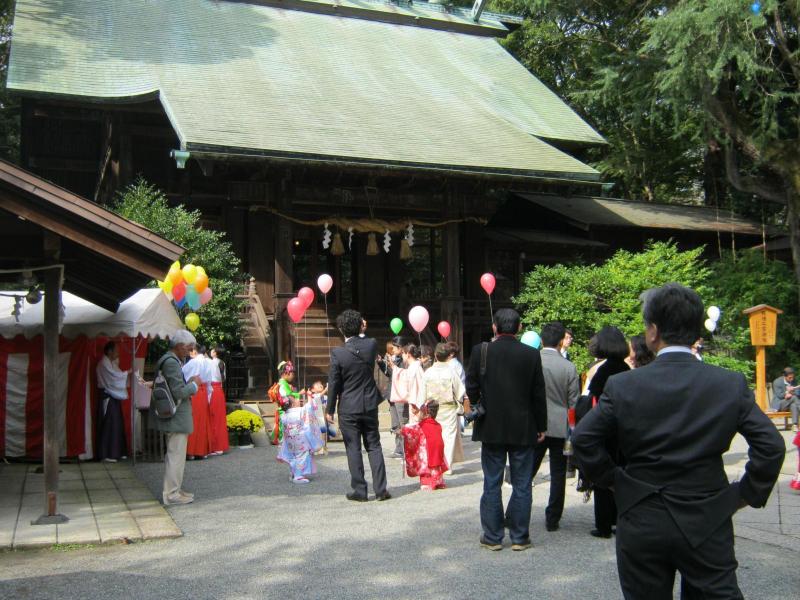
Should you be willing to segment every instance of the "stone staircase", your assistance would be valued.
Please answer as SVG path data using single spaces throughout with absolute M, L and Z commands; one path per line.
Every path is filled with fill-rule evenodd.
M 239 321 L 242 326 L 242 344 L 245 357 L 246 375 L 247 381 L 241 386 L 244 390 L 239 399 L 263 399 L 269 386 L 272 382 L 272 338 L 272 331 L 269 321 L 259 297 L 255 291 L 255 284 L 252 279 L 250 284 L 245 286 L 245 293 L 237 295 L 237 299 L 242 300 L 244 305 L 239 317 Z
M 312 307 L 307 310 L 303 321 L 295 327 L 297 368 L 299 372 L 299 376 L 295 383 L 299 389 L 305 385 L 310 386 L 316 379 L 327 383 L 329 368 L 329 348 L 343 345 L 343 340 L 340 333 L 335 326 L 335 316 L 329 316 L 326 320 L 325 311 L 321 308 Z

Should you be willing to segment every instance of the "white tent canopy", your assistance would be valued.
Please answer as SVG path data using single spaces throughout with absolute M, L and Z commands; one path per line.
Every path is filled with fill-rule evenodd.
M 62 292 L 63 318 L 60 334 L 65 338 L 73 339 L 82 335 L 90 338 L 123 336 L 167 339 L 184 326 L 168 298 L 158 289 L 142 289 L 121 303 L 115 314 L 68 292 Z M 0 295 L 0 337 L 11 338 L 21 335 L 29 339 L 43 333 L 43 316 L 44 300 L 32 305 L 23 300 L 18 323 L 12 313 L 15 298 Z M 26 292 L 0 292 L 9 295 L 15 294 L 24 296 Z

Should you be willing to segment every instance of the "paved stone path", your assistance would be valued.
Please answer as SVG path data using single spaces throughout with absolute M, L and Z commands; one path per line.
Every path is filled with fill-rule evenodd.
M 51 549 L 0 554 L 0 597 L 41 599 L 134 597 L 138 599 L 191 598 L 371 599 L 468 598 L 472 597 L 566 599 L 619 598 L 613 540 L 598 540 L 587 535 L 592 526 L 592 504 L 584 504 L 570 479 L 566 510 L 559 532 L 547 533 L 544 527 L 544 511 L 548 490 L 546 471 L 537 478 L 531 529 L 534 546 L 529 552 L 489 552 L 479 548 L 478 500 L 482 489 L 478 445 L 466 442 L 467 460 L 448 481 L 448 490 L 426 493 L 418 491 L 418 482 L 402 477 L 399 461 L 387 459 L 390 487 L 395 498 L 388 502 L 350 503 L 344 497 L 348 481 L 343 445 L 331 444 L 331 455 L 320 459 L 317 479 L 307 487 L 291 484 L 286 467 L 274 461 L 275 447 L 237 450 L 225 456 L 187 463 L 185 487 L 198 495 L 195 504 L 167 509 L 185 534 L 179 539 L 123 545 L 109 545 L 54 553 Z M 737 537 L 740 585 L 748 598 L 785 600 L 797 595 L 797 553 L 775 543 L 794 539 L 792 534 L 772 534 L 774 539 L 758 541 Z M 154 494 L 160 488 L 162 464 L 139 464 L 135 471 Z M 741 468 L 743 448 L 735 444 L 725 462 L 733 475 Z M 789 505 L 780 495 L 777 518 L 790 519 Z M 759 512 L 747 508 L 737 515 L 737 530 L 745 524 L 739 521 Z M 795 467 L 796 454 L 787 457 L 788 473 Z M 763 534 L 766 530 L 751 522 L 745 526 Z M 389 436 L 383 435 L 385 453 L 390 447 Z M 789 477 L 784 475 L 780 485 L 786 487 Z
M 129 466 L 122 463 L 112 464 L 90 462 L 81 464 L 60 464 L 59 511 L 70 519 L 67 523 L 58 525 L 32 525 L 31 521 L 44 513 L 44 474 L 37 473 L 38 465 L 6 464 L 0 466 L 0 549 L 17 549 L 58 544 L 94 544 L 118 541 L 135 541 L 180 536 L 181 532 L 165 509 L 158 503 L 153 494 L 137 477 Z

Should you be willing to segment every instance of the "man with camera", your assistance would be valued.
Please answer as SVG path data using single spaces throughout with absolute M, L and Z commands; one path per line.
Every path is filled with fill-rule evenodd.
M 496 337 L 494 342 L 479 344 L 472 349 L 466 380 L 467 394 L 470 399 L 478 401 L 478 405 L 469 417 L 474 417 L 473 440 L 482 442 L 481 461 L 484 478 L 483 492 L 480 503 L 480 511 L 483 534 L 480 539 L 480 546 L 495 551 L 501 550 L 504 537 L 504 519 L 501 489 L 505 464 L 509 462 L 513 490 L 505 515 L 505 521 L 514 551 L 525 550 L 530 547 L 529 527 L 532 499 L 531 486 L 535 445 L 544 440 L 547 427 L 547 412 L 545 383 L 539 351 L 520 343 L 515 336 L 520 331 L 520 316 L 514 309 L 500 309 L 495 313 L 492 326 Z

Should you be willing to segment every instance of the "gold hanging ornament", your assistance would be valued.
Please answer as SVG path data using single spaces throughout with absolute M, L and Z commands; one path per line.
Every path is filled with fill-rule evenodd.
M 411 260 L 413 257 L 413 255 L 407 239 L 403 238 L 400 244 L 400 260 Z
M 339 256 L 344 254 L 344 248 L 340 233 L 337 231 L 334 235 L 331 250 L 331 254 L 334 256 Z
M 368 242 L 366 252 L 366 254 L 370 256 L 374 256 L 378 254 L 378 248 L 376 238 L 376 233 L 369 233 L 368 238 Z

